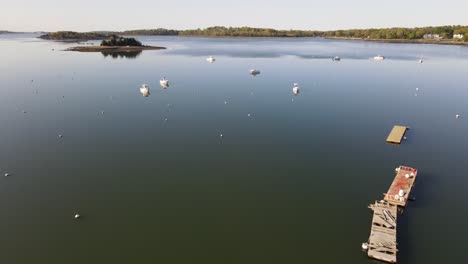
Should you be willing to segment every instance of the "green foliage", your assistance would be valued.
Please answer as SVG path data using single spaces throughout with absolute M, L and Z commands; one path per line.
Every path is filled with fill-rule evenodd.
M 398 28 L 368 29 L 356 29 L 328 31 L 296 30 L 277 30 L 269 28 L 235 27 L 224 27 L 220 26 L 210 27 L 204 29 L 178 30 L 163 29 L 163 28 L 140 30 L 131 30 L 119 32 L 115 32 L 115 34 L 124 35 L 136 35 L 191 36 L 224 37 L 329 37 L 390 40 L 394 39 L 407 40 L 412 40 L 423 39 L 425 34 L 437 34 L 444 39 L 452 39 L 454 34 L 461 34 L 468 35 L 468 26 L 453 25 L 455 26 L 424 27 L 420 28 Z M 80 33 L 68 31 L 63 31 L 47 34 L 41 37 L 46 39 L 67 40 L 76 40 L 105 39 L 112 32 L 96 32 Z
M 180 36 L 199 36 L 222 37 L 312 37 L 319 36 L 316 31 L 289 30 L 278 30 L 267 28 L 261 28 L 239 27 L 211 27 L 204 29 L 186 30 L 178 32 Z
M 112 35 L 102 41 L 100 45 L 103 46 L 142 46 L 141 42 L 140 42 L 134 38 L 129 38 L 121 37 L 116 35 Z
M 359 38 L 382 39 L 405 39 L 409 40 L 418 39 L 422 39 L 425 34 L 439 34 L 442 38 L 447 39 L 451 39 L 456 32 L 463 32 L 468 31 L 468 27 L 460 26 L 443 26 L 439 27 L 410 28 L 397 28 L 375 29 L 360 29 L 342 30 L 321 32 L 320 34 L 327 37 L 342 37 Z
M 164 28 L 159 28 L 158 29 L 154 29 L 134 30 L 129 30 L 120 32 L 119 34 L 124 35 L 160 35 L 164 36 L 177 35 L 179 34 L 179 31 L 175 30 L 163 29 Z
M 70 31 L 57 31 L 59 32 L 48 33 L 44 35 L 40 36 L 40 38 L 54 40 L 90 40 L 103 39 L 107 37 L 107 35 L 105 34 L 94 32 L 88 32 L 82 33 Z

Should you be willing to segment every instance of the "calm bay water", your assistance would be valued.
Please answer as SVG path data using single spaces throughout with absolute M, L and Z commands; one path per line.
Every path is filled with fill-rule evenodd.
M 399 263 L 464 263 L 463 251 L 468 243 L 467 143 L 468 125 L 468 47 L 354 42 L 313 39 L 221 39 L 158 37 L 138 37 L 145 44 L 169 47 L 163 51 L 146 51 L 127 57 L 62 51 L 76 44 L 43 41 L 30 34 L 0 35 L 0 173 L 12 175 L 0 178 L 0 263 L 347 263 L 374 263 L 359 248 L 369 237 L 371 213 L 367 205 L 381 198 L 393 179 L 395 166 L 406 165 L 420 169 L 414 194 L 417 200 L 409 205 L 399 222 Z M 406 141 L 401 146 L 387 145 L 385 140 L 392 126 L 398 124 L 410 126 Z M 143 97 L 138 89 L 144 82 L 150 86 L 150 97 Z M 160 89 L 158 80 L 164 76 L 171 81 L 169 89 Z M 300 83 L 300 93 L 295 97 L 291 91 L 294 82 Z M 380 53 L 388 60 L 377 62 L 368 59 Z M 255 67 L 262 73 L 255 77 L 249 76 L 249 70 Z M 204 59 L 211 54 L 218 60 L 211 65 Z M 343 58 L 339 63 L 330 60 L 335 54 Z M 73 218 L 76 212 L 83 216 L 78 221 Z

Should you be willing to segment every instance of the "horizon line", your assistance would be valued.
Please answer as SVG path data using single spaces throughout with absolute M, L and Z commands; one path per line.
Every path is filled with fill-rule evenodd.
M 147 28 L 141 28 L 118 30 L 99 30 L 85 31 L 65 30 L 49 31 L 45 30 L 23 31 L 12 31 L 5 29 L 0 30 L 0 32 L 19 33 L 30 33 L 43 32 L 47 33 L 52 32 L 66 32 L 64 31 L 84 33 L 89 32 L 123 32 L 127 31 L 148 30 L 162 29 L 169 30 L 179 31 L 200 30 L 217 27 L 232 28 L 245 28 L 266 29 L 270 29 L 278 31 L 310 31 L 321 32 L 338 31 L 361 30 L 384 29 L 393 29 L 397 28 L 404 29 L 429 28 L 434 27 L 468 27 L 468 25 L 456 24 L 449 25 L 445 24 L 446 25 L 442 25 L 416 26 L 403 26 L 381 27 L 372 27 L 358 28 L 336 29 L 325 30 L 309 29 L 293 29 L 295 28 L 287 29 L 278 29 L 271 27 L 242 26 L 225 26 L 215 25 L 211 26 L 194 28 L 186 29 L 179 29 L 159 27 Z

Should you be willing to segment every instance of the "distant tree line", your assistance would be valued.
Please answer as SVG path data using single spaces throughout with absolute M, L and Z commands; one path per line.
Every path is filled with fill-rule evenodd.
M 277 30 L 269 28 L 262 28 L 240 27 L 222 27 L 218 26 L 216 27 L 211 27 L 204 29 L 185 30 L 179 32 L 179 35 L 184 36 L 211 36 L 215 37 L 217 36 L 221 37 L 225 36 L 234 37 L 315 37 L 319 36 L 319 32 L 315 31 L 293 30 Z
M 161 28 L 156 28 L 158 29 L 152 29 L 134 30 L 130 30 L 119 32 L 117 32 L 121 35 L 160 35 L 164 36 L 173 35 L 178 35 L 180 31 L 176 30 L 165 29 Z
M 330 31 L 319 31 L 297 30 L 279 30 L 264 28 L 236 27 L 237 28 L 227 27 L 211 27 L 204 29 L 188 30 L 180 31 L 178 35 L 187 36 L 217 36 L 246 37 L 336 37 L 349 38 L 372 39 L 395 39 L 410 40 L 423 39 L 425 34 L 436 34 L 445 39 L 452 39 L 454 34 L 464 34 L 464 40 L 467 41 L 468 35 L 468 26 L 442 26 L 440 27 L 406 28 L 363 29 L 340 30 Z
M 403 39 L 410 40 L 423 39 L 425 34 L 435 34 L 439 35 L 442 39 L 452 39 L 454 34 L 463 34 L 466 42 L 466 38 L 468 34 L 468 26 L 442 26 L 438 27 L 433 27 L 411 28 L 396 28 L 374 29 L 361 29 L 343 30 L 329 31 L 323 32 L 323 37 L 336 37 L 355 38 L 359 38 L 366 39 L 364 38 L 377 39 Z
M 57 31 L 59 32 L 54 32 L 45 34 L 40 36 L 40 38 L 44 39 L 55 40 L 90 40 L 92 39 L 97 40 L 104 39 L 109 36 L 106 34 L 95 32 L 86 32 L 82 33 L 71 31 Z
M 155 29 L 132 30 L 117 32 L 92 32 L 80 33 L 69 31 L 63 31 L 45 34 L 40 38 L 59 40 L 79 40 L 104 39 L 110 35 L 151 35 L 174 36 L 196 36 L 219 37 L 316 37 L 369 39 L 384 40 L 414 40 L 423 39 L 426 34 L 438 35 L 443 39 L 453 39 L 453 34 L 462 34 L 464 38 L 456 41 L 463 41 L 468 42 L 468 26 L 447 26 L 431 27 L 409 28 L 393 28 L 371 29 L 358 29 L 342 30 L 324 31 L 302 30 L 279 30 L 268 28 L 236 27 L 228 27 L 216 26 L 203 29 L 175 30 L 159 28 Z

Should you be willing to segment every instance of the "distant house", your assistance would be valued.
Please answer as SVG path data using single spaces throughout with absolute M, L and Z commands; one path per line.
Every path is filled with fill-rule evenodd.
M 426 34 L 422 37 L 425 39 L 442 39 L 442 37 L 438 34 Z
M 464 35 L 462 34 L 454 34 L 453 37 L 455 39 L 462 39 Z

